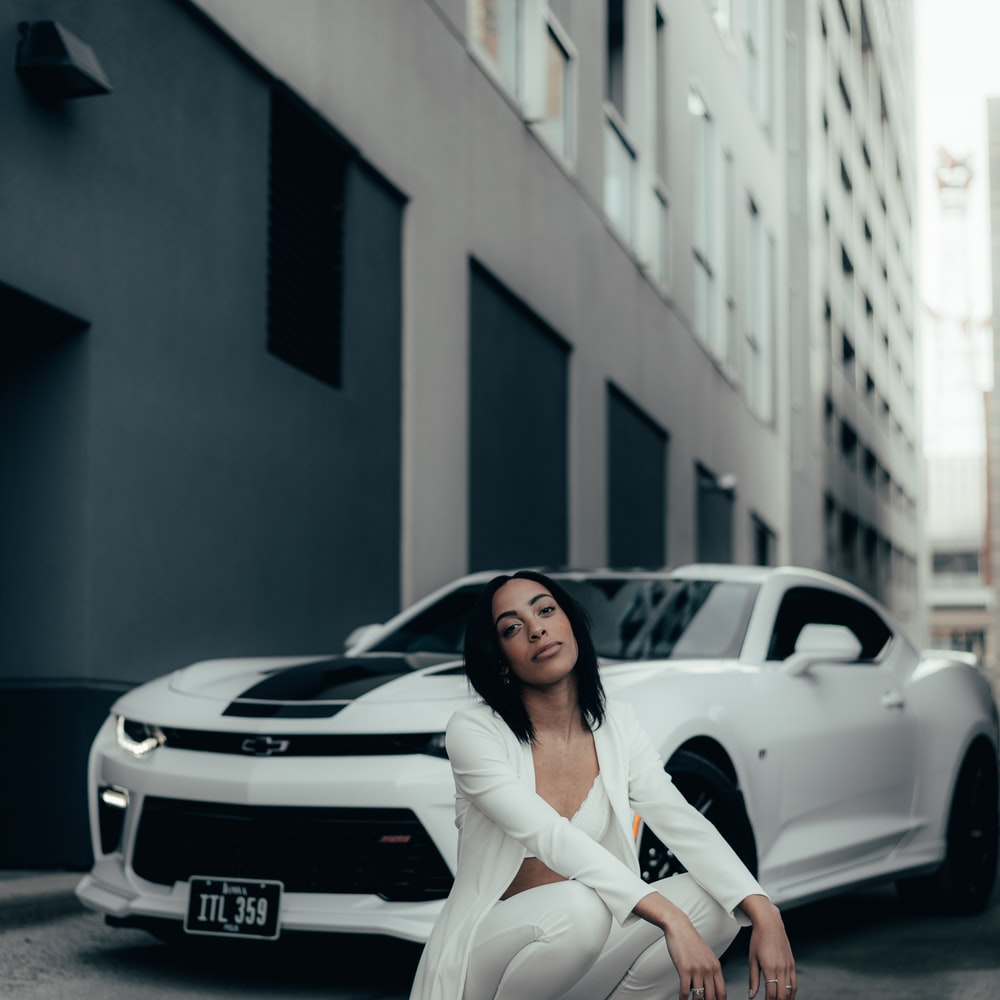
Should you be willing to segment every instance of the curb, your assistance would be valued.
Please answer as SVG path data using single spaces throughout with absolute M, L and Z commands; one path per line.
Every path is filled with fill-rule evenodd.
M 73 872 L 0 872 L 0 922 L 21 916 L 28 916 L 38 911 L 53 912 L 66 912 L 83 908 L 75 896 L 75 889 L 83 873 Z

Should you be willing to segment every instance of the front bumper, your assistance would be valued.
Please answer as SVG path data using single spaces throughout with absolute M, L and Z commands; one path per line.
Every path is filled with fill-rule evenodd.
M 444 901 L 389 903 L 374 895 L 304 893 L 285 892 L 283 896 L 279 921 L 280 931 L 387 935 L 419 943 L 426 942 Z M 76 895 L 85 906 L 125 924 L 132 922 L 141 925 L 148 920 L 167 920 L 182 924 L 187 910 L 188 883 L 178 883 L 164 891 L 158 886 L 137 887 L 135 877 L 127 875 L 122 866 L 111 860 L 105 860 L 95 865 L 91 872 L 83 877 L 76 888 Z
M 119 922 L 183 921 L 187 910 L 190 876 L 279 880 L 284 886 L 279 923 L 281 930 L 389 935 L 416 942 L 425 941 L 443 904 L 456 863 L 457 837 L 454 825 L 454 795 L 449 764 L 443 759 L 420 754 L 350 757 L 257 758 L 160 747 L 141 759 L 120 750 L 108 725 L 95 741 L 90 760 L 89 799 L 95 864 L 75 890 L 82 904 Z M 109 837 L 108 808 L 99 804 L 101 788 L 124 790 L 127 803 Z

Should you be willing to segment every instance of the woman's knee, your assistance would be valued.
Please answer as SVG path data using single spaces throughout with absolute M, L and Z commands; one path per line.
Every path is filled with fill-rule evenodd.
M 534 902 L 540 904 L 538 924 L 541 939 L 553 943 L 557 941 L 565 942 L 574 952 L 584 957 L 596 958 L 600 953 L 608 937 L 612 921 L 610 911 L 595 891 L 577 881 L 568 881 L 540 888 L 553 890 Z

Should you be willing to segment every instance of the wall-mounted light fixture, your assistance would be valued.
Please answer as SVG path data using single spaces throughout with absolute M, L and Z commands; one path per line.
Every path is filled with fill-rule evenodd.
M 37 97 L 45 101 L 56 102 L 79 97 L 109 94 L 112 88 L 95 54 L 90 46 L 55 21 L 38 21 L 19 23 L 19 37 L 16 56 L 16 70 L 27 88 Z

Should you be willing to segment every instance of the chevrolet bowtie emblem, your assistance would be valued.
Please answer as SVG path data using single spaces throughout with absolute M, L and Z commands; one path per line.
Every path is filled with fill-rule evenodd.
M 289 745 L 289 740 L 283 739 L 277 739 L 270 736 L 256 736 L 244 740 L 241 745 L 241 749 L 244 753 L 257 756 L 267 756 L 287 752 Z

